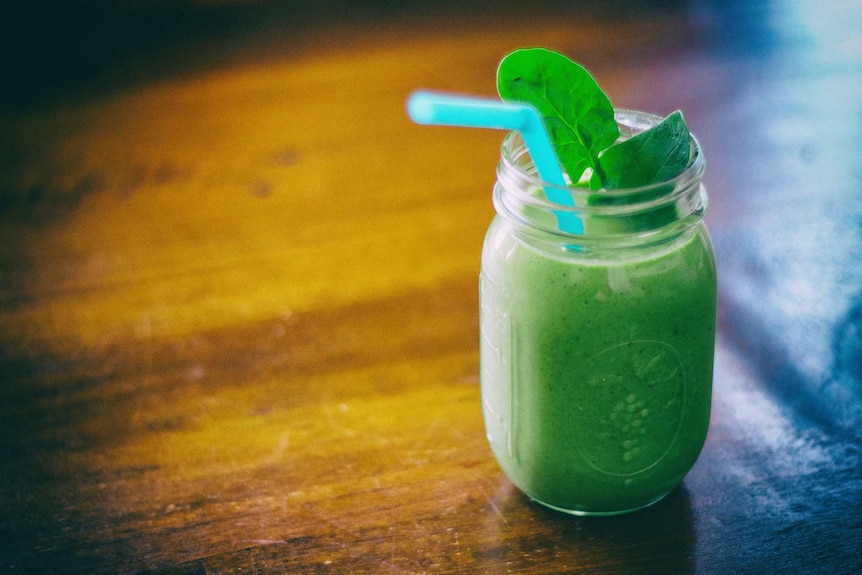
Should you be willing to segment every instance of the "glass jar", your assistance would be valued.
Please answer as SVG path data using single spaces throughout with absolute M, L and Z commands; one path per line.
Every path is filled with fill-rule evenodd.
M 481 388 L 486 433 L 495 456 L 510 480 L 529 497 L 549 507 L 577 515 L 606 515 L 630 512 L 660 500 L 680 483 L 702 450 L 709 424 L 716 320 L 716 272 L 713 251 L 703 220 L 708 198 L 701 182 L 706 164 L 697 142 L 692 136 L 692 161 L 680 176 L 663 183 L 635 189 L 598 191 L 572 186 L 549 191 L 553 186 L 538 179 L 520 136 L 514 131 L 504 139 L 494 194 L 495 215 L 484 242 L 480 280 Z M 623 139 L 661 122 L 661 118 L 640 112 L 616 110 Z M 547 200 L 561 192 L 572 198 L 571 206 Z

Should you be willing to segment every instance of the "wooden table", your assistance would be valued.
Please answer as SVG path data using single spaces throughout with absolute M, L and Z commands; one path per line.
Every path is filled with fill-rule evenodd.
M 646 9 L 490 7 L 476 1 L 438 9 L 401 6 L 394 15 L 352 13 L 290 22 L 289 12 L 248 7 L 282 19 L 254 20 L 161 45 L 137 58 L 118 59 L 82 81 L 3 113 L 0 146 L 0 572 L 15 573 L 859 573 L 862 568 L 862 138 L 862 18 L 852 1 L 709 2 L 705 0 Z M 652 509 L 617 518 L 580 520 L 537 507 L 512 487 L 494 462 L 484 436 L 479 395 L 477 278 L 482 237 L 493 212 L 490 197 L 501 132 L 414 126 L 403 114 L 404 98 L 418 86 L 492 96 L 496 63 L 505 52 L 527 44 L 560 49 L 590 67 L 617 105 L 665 113 L 681 108 L 708 156 L 709 217 L 721 275 L 714 414 L 705 450 L 681 488 Z

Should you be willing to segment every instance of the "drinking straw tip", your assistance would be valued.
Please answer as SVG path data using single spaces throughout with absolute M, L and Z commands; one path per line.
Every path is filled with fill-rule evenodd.
M 427 92 L 421 91 L 413 92 L 408 98 L 407 103 L 407 112 L 409 117 L 415 122 L 421 124 L 430 124 L 434 122 L 434 107 L 429 101 Z

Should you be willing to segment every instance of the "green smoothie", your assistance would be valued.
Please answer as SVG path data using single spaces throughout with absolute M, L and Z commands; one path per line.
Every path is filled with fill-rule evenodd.
M 545 505 L 573 513 L 610 514 L 637 509 L 660 499 L 679 484 L 697 458 L 706 437 L 710 412 L 716 312 L 716 273 L 712 249 L 705 227 L 699 222 L 658 247 L 587 257 L 576 250 L 549 250 L 532 242 L 511 222 L 498 214 L 487 234 L 482 256 L 481 289 L 481 378 L 484 418 L 491 447 L 506 475 L 526 494 Z
M 408 113 L 419 123 L 505 129 L 493 198 L 496 215 L 485 237 L 480 278 L 481 391 L 487 435 L 496 458 L 513 483 L 532 498 L 548 506 L 574 514 L 616 514 L 639 509 L 660 499 L 680 483 L 702 450 L 709 424 L 716 320 L 716 268 L 711 244 L 703 220 L 708 201 L 702 178 L 707 164 L 679 109 L 665 117 L 614 107 L 587 69 L 560 53 L 540 47 L 517 49 L 503 57 L 497 70 L 497 89 L 502 102 L 452 95 L 416 94 L 408 101 Z

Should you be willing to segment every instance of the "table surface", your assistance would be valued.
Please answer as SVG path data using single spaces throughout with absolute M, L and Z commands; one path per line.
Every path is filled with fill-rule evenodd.
M 665 2 L 660 5 L 523 7 L 466 1 L 432 9 L 419 4 L 300 11 L 263 3 L 201 4 L 166 41 L 123 51 L 84 70 L 54 68 L 44 85 L 19 84 L 0 120 L 0 571 L 14 573 L 859 573 L 862 568 L 862 141 L 862 13 L 852 1 Z M 661 113 L 682 109 L 708 157 L 709 224 L 721 273 L 712 423 L 703 454 L 678 490 L 648 510 L 617 518 L 579 519 L 543 509 L 514 489 L 494 461 L 484 436 L 479 395 L 477 279 L 482 238 L 493 213 L 490 196 L 502 133 L 412 125 L 404 115 L 404 99 L 418 87 L 493 96 L 496 64 L 503 53 L 528 44 L 560 49 L 589 67 L 617 105 Z

